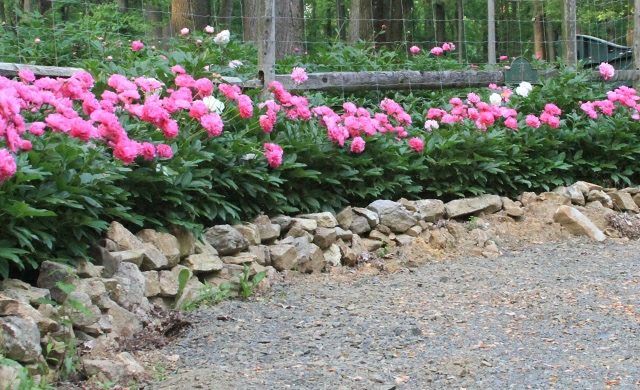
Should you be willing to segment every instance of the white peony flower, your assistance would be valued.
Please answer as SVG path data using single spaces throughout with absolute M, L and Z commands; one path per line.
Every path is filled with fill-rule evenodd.
M 242 61 L 238 60 L 233 60 L 229 62 L 228 67 L 234 69 L 235 69 L 243 65 Z
M 530 92 L 532 91 L 533 87 L 529 82 L 524 81 L 519 84 L 519 85 L 515 90 L 516 94 L 521 95 L 519 96 L 527 97 Z
M 430 131 L 434 130 L 439 128 L 439 124 L 437 121 L 433 120 L 426 120 L 424 126 L 425 130 Z
M 223 30 L 215 36 L 214 41 L 216 44 L 221 45 L 225 45 L 229 43 L 230 39 L 230 34 L 229 30 Z
M 489 98 L 490 103 L 495 106 L 500 106 L 502 102 L 502 98 L 500 94 L 496 93 L 492 93 Z
M 202 99 L 203 102 L 210 112 L 221 114 L 225 107 L 224 103 L 216 98 L 212 96 L 207 96 Z

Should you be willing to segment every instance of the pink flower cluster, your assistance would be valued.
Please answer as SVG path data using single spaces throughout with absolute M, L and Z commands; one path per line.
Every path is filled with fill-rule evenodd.
M 602 76 L 605 81 L 609 80 L 614 77 L 615 71 L 615 70 L 613 66 L 607 63 L 603 62 L 598 67 L 600 75 Z
M 441 56 L 447 52 L 449 52 L 454 51 L 456 47 L 454 43 L 450 42 L 445 42 L 442 46 L 438 46 L 434 47 L 430 50 L 430 53 L 435 56 Z
M 472 121 L 477 129 L 484 131 L 500 122 L 506 127 L 512 130 L 517 131 L 519 127 L 518 117 L 519 113 L 513 108 L 495 105 L 482 101 L 481 97 L 474 93 L 468 93 L 466 102 L 459 98 L 454 98 L 450 99 L 449 103 L 451 107 L 450 111 L 438 108 L 430 108 L 427 113 L 427 122 L 429 122 L 429 130 L 440 124 L 448 124 L 461 123 L 465 121 Z M 539 128 L 542 124 L 546 124 L 552 128 L 559 128 L 561 111 L 555 104 L 550 103 L 545 105 L 544 111 L 538 116 L 530 114 L 525 117 L 525 124 L 530 127 L 535 128 Z M 513 92 L 507 87 L 499 87 L 494 84 L 490 84 L 489 89 L 498 93 L 504 100 L 508 102 Z
M 342 147 L 347 140 L 351 139 L 350 151 L 358 154 L 364 151 L 366 144 L 362 136 L 373 136 L 379 133 L 394 133 L 398 139 L 407 137 L 408 133 L 405 127 L 412 123 L 412 119 L 398 103 L 390 99 L 385 99 L 380 103 L 380 107 L 384 112 L 372 114 L 366 109 L 349 102 L 343 104 L 344 113 L 340 115 L 327 106 L 314 107 L 312 111 L 320 120 L 320 124 L 327 129 L 327 135 L 330 140 Z
M 283 151 L 282 147 L 276 144 L 272 143 L 264 143 L 263 147 L 266 158 L 270 167 L 275 168 L 279 167 L 282 163 L 283 159 Z
M 635 89 L 626 86 L 622 86 L 607 93 L 607 99 L 590 102 L 590 101 L 582 103 L 580 107 L 591 119 L 598 119 L 598 111 L 599 111 L 606 116 L 612 116 L 616 108 L 616 104 L 619 106 L 631 109 L 632 114 L 632 118 L 636 120 L 640 119 L 640 115 L 638 113 L 640 110 L 640 104 L 637 103 L 640 98 Z

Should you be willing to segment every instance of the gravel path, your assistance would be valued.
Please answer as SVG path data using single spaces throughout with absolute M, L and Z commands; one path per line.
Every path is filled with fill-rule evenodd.
M 529 247 L 517 252 L 512 251 L 497 259 L 465 258 L 428 263 L 417 268 L 393 274 L 305 277 L 275 289 L 271 295 L 257 302 L 231 301 L 192 313 L 194 327 L 182 338 L 161 352 L 166 355 L 179 354 L 178 372 L 171 373 L 166 381 L 148 387 L 154 389 L 386 389 L 465 388 L 497 389 L 550 388 L 601 389 L 610 386 L 623 389 L 640 388 L 640 242 L 593 244 L 583 240 Z

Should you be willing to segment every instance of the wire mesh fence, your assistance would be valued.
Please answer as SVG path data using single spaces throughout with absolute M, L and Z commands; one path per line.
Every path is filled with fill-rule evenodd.
M 488 65 L 509 66 L 510 58 L 523 57 L 535 64 L 558 62 L 565 56 L 565 41 L 574 39 L 562 31 L 571 20 L 564 8 L 565 0 L 274 0 L 276 72 L 282 73 L 295 66 L 302 66 L 311 72 L 399 71 L 404 70 L 431 71 L 484 69 Z M 124 48 L 137 39 L 169 49 L 184 28 L 200 33 L 206 26 L 212 26 L 216 32 L 229 29 L 233 40 L 246 43 L 246 56 L 258 56 L 255 47 L 264 37 L 262 26 L 264 19 L 263 0 L 55 0 L 2 0 L 0 4 L 0 17 L 4 31 L 0 39 L 0 59 L 4 62 L 37 63 L 43 65 L 74 66 L 81 60 L 106 53 L 109 47 Z M 577 4 L 575 23 L 577 34 L 591 36 L 626 48 L 633 43 L 633 2 L 628 0 L 579 0 Z M 257 58 L 241 58 L 248 63 L 258 63 Z M 578 48 L 578 56 L 594 55 Z

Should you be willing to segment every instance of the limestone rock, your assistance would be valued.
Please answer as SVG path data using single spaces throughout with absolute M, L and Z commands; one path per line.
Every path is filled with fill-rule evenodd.
M 271 217 L 271 222 L 279 225 L 281 229 L 281 232 L 287 231 L 290 227 L 292 223 L 292 218 L 288 216 L 280 215 L 272 218 Z
M 136 380 L 142 377 L 145 372 L 143 367 L 134 359 L 132 355 L 127 352 L 122 352 L 117 354 L 115 359 L 111 360 L 105 359 L 83 359 L 82 364 L 85 374 L 89 377 L 95 377 L 98 381 L 102 382 L 123 383 Z
M 520 195 L 519 199 L 523 206 L 527 206 L 531 204 L 536 202 L 538 200 L 538 196 L 533 192 L 524 192 Z
M 161 291 L 159 281 L 159 271 L 147 271 L 143 273 L 145 280 L 145 294 L 144 292 L 145 297 L 154 297 L 160 295 Z
M 354 214 L 353 210 L 351 206 L 348 206 L 345 208 L 336 215 L 336 218 L 339 225 L 342 229 L 349 229 L 353 221 L 354 215 Z
M 342 240 L 338 240 L 336 245 L 338 245 L 341 255 L 341 260 L 343 265 L 352 267 L 357 264 L 358 254 L 343 241 Z
M 636 213 L 640 212 L 639 208 L 632 197 L 628 192 L 619 191 L 615 192 L 609 194 L 613 203 L 615 209 L 622 211 L 628 211 Z
M 104 267 L 102 266 L 95 265 L 85 260 L 78 262 L 76 268 L 78 276 L 83 277 L 101 277 Z
M 318 227 L 333 228 L 337 226 L 338 222 L 336 218 L 332 213 L 328 212 L 322 212 L 318 213 L 300 215 L 299 218 L 311 219 L 316 221 Z
M 586 216 L 576 209 L 570 206 L 562 205 L 557 210 L 554 216 L 554 221 L 559 223 L 574 235 L 585 235 L 596 241 L 604 241 L 606 237 L 603 232 L 590 221 Z
M 32 321 L 36 323 L 40 332 L 43 334 L 52 332 L 56 332 L 60 329 L 60 325 L 52 319 L 43 315 L 42 313 L 34 308 L 27 302 L 18 300 L 10 297 L 0 292 L 0 317 L 9 316 L 13 316 Z
M 326 263 L 332 266 L 340 266 L 341 264 L 341 253 L 339 245 L 335 243 L 330 246 L 330 247 L 326 249 L 323 253 L 325 260 Z
M 599 191 L 603 190 L 603 187 L 598 185 L 583 181 L 579 181 L 573 184 L 573 186 L 574 186 L 582 192 L 585 197 L 593 190 L 595 190 Z
M 499 211 L 502 207 L 502 202 L 500 197 L 496 195 L 481 195 L 483 196 L 472 198 L 466 198 L 454 200 L 447 203 L 445 205 L 446 214 L 448 218 L 455 218 L 480 213 L 490 214 Z
M 408 210 L 408 211 L 415 212 L 417 211 L 417 207 L 415 201 L 412 201 L 405 198 L 400 198 L 397 202 L 397 203 L 401 204 L 404 208 Z
M 50 299 L 50 293 L 48 289 L 35 287 L 18 279 L 7 279 L 0 281 L 0 292 L 9 297 L 25 303 L 35 304 L 44 299 Z
M 10 390 L 19 389 L 20 387 L 21 380 L 20 376 L 22 367 L 17 363 L 13 364 L 4 364 L 0 365 L 0 389 L 6 389 Z
M 392 245 L 393 241 L 394 240 L 390 239 L 388 235 L 380 231 L 379 229 L 381 225 L 379 225 L 376 230 L 371 231 L 369 235 L 369 239 L 383 242 L 386 245 Z
M 189 279 L 192 275 L 191 271 L 186 267 L 182 265 L 178 265 L 170 270 L 160 271 L 159 276 L 160 296 L 169 297 L 174 297 L 178 294 L 179 286 L 179 275 L 182 270 L 189 270 Z
M 359 234 L 359 235 L 367 233 L 371 230 L 371 224 L 368 219 L 364 216 L 360 215 L 353 215 L 352 222 L 350 226 L 350 230 L 355 234 Z
M 429 240 L 429 245 L 436 249 L 445 249 L 454 247 L 456 243 L 456 240 L 452 234 L 448 230 L 444 228 L 440 228 L 432 231 Z
M 281 232 L 281 227 L 279 224 L 273 223 L 267 216 L 263 215 L 258 217 L 254 221 L 259 231 L 261 241 L 266 243 L 271 242 L 279 237 Z M 256 245 L 261 243 L 259 241 Z
M 206 286 L 196 278 L 191 278 L 187 283 L 182 293 L 175 303 L 175 308 L 178 309 L 182 308 L 186 304 L 198 298 L 202 291 Z
M 80 279 L 75 282 L 75 291 L 84 293 L 88 295 L 93 303 L 96 304 L 101 301 L 105 298 L 108 298 L 108 293 L 104 281 L 109 279 L 97 278 L 90 278 Z
M 38 361 L 42 352 L 40 344 L 40 333 L 36 324 L 34 321 L 14 316 L 7 316 L 5 317 L 0 317 L 0 349 L 5 357 L 23 363 L 34 363 Z
M 169 267 L 169 263 L 168 259 L 153 243 L 144 242 L 144 249 L 142 259 L 140 266 L 141 270 L 155 270 L 164 269 Z
M 150 229 L 145 229 L 137 233 L 138 238 L 145 242 L 153 244 L 167 259 L 169 268 L 170 268 L 178 264 L 180 260 L 180 245 L 176 237 L 171 234 L 157 231 Z
M 407 230 L 405 233 L 406 234 L 412 237 L 418 237 L 423 230 L 422 226 L 416 225 Z
M 115 252 L 111 252 L 110 254 L 118 263 L 125 262 L 134 264 L 139 268 L 143 260 L 145 251 L 144 244 L 140 244 L 143 246 L 138 249 L 126 250 Z
M 295 248 L 297 252 L 297 270 L 302 273 L 317 273 L 323 270 L 325 265 L 325 261 L 323 252 L 317 245 L 300 240 L 296 242 Z
M 405 209 L 400 203 L 388 200 L 376 200 L 366 207 L 375 212 L 379 216 L 381 224 L 387 226 L 394 232 L 399 233 L 403 233 L 411 227 L 415 225 L 417 221 L 410 212 Z
M 142 249 L 142 241 L 134 235 L 121 224 L 115 221 L 111 223 L 111 224 L 108 230 L 107 229 L 106 237 L 118 245 L 119 250 L 123 250 Z
M 112 326 L 112 332 L 117 335 L 124 337 L 130 337 L 142 330 L 142 324 L 136 315 L 116 304 L 109 306 L 105 313 L 111 316 Z
M 322 249 L 326 249 L 336 242 L 337 236 L 334 228 L 322 227 L 318 227 L 315 232 L 315 237 L 314 235 L 313 243 L 317 245 Z
M 416 210 L 419 219 L 424 221 L 431 222 L 435 222 L 444 217 L 445 209 L 444 203 L 440 200 L 434 199 L 427 199 L 425 200 L 418 200 L 413 202 L 416 208 Z
M 318 226 L 318 224 L 316 220 L 304 218 L 292 218 L 293 224 L 299 225 L 302 229 L 303 229 L 309 232 L 312 232 L 316 230 Z
M 207 254 L 218 255 L 218 253 L 216 249 L 210 244 L 206 241 L 196 241 L 195 245 L 195 249 L 194 253 L 197 254 Z
M 245 239 L 249 245 L 258 245 L 261 241 L 261 237 L 259 229 L 258 231 L 258 226 L 252 223 L 246 223 L 239 225 L 235 225 L 232 227 L 240 232 Z
M 353 232 L 349 230 L 346 230 L 340 227 L 336 227 L 335 230 L 337 239 L 340 239 L 350 241 L 352 236 Z
M 365 218 L 372 229 L 376 227 L 380 223 L 380 219 L 378 214 L 374 211 L 370 209 L 364 208 L 356 207 L 352 209 L 354 213 Z M 349 228 L 353 231 L 353 227 Z M 354 221 L 355 223 L 355 218 Z
M 252 254 L 256 256 L 256 262 L 261 265 L 265 266 L 269 266 L 271 263 L 271 259 L 269 249 L 269 247 L 265 245 L 257 245 L 253 246 L 249 246 L 248 251 Z
M 524 209 L 520 207 L 519 206 L 520 202 L 517 203 L 506 197 L 501 198 L 502 202 L 502 206 L 505 213 L 509 216 L 516 218 L 522 217 L 524 214 Z
M 68 296 L 63 305 L 64 314 L 68 316 L 74 326 L 87 326 L 97 322 L 100 316 L 100 310 L 97 306 L 93 304 L 89 295 L 83 292 L 77 291 L 73 291 Z
M 406 246 L 412 244 L 414 241 L 416 236 L 412 236 L 405 234 L 400 234 L 396 237 L 395 241 L 396 240 L 400 246 Z
M 558 205 L 571 205 L 571 200 L 568 194 L 564 193 L 552 192 L 544 192 L 539 195 L 539 199 L 543 201 L 553 202 Z
M 205 230 L 205 240 L 209 243 L 216 249 L 219 254 L 224 256 L 228 255 L 232 255 L 240 252 L 248 247 L 248 243 L 241 233 L 229 225 L 218 225 Z
M 119 304 L 127 308 L 139 306 L 146 308 L 150 305 L 145 296 L 145 278 L 141 271 L 133 263 L 121 263 L 113 278 L 118 283 L 105 283 L 105 286 L 109 292 L 110 297 Z
M 73 283 L 77 278 L 75 269 L 66 265 L 49 261 L 45 261 L 40 265 L 37 286 L 41 288 L 49 290 L 52 299 L 61 304 L 66 298 L 67 294 L 63 290 L 59 288 L 57 284 L 61 283 L 69 285 Z
M 287 237 L 297 238 L 301 237 L 305 237 L 310 243 L 313 239 L 313 235 L 310 234 L 309 231 L 305 230 L 302 225 L 297 223 L 293 223 L 287 233 Z
M 589 191 L 587 198 L 588 201 L 591 202 L 595 201 L 599 201 L 603 204 L 602 205 L 608 208 L 613 208 L 613 202 L 609 194 L 607 194 L 603 191 L 594 189 Z
M 279 244 L 277 245 L 273 245 L 269 247 L 272 267 L 279 271 L 290 270 L 296 267 L 297 253 L 296 249 L 293 245 L 285 244 Z
M 574 184 L 568 187 L 566 187 L 566 192 L 568 195 L 572 203 L 577 205 L 584 206 L 586 203 L 585 194 L 582 187 L 579 185 Z
M 233 256 L 223 256 L 221 259 L 223 263 L 227 264 L 231 264 L 238 265 L 247 264 L 253 262 L 257 260 L 257 256 L 251 253 L 247 252 L 243 252 Z
M 364 249 L 364 251 L 369 252 L 374 252 L 382 247 L 382 241 L 377 240 L 368 238 L 364 238 L 362 239 L 361 240 L 361 244 Z
M 172 235 L 177 239 L 181 259 L 195 253 L 195 244 L 196 240 L 194 234 L 190 231 L 182 227 L 173 225 L 170 230 Z
M 194 274 L 216 271 L 222 270 L 223 263 L 217 255 L 205 254 L 192 254 L 185 259 L 182 264 L 190 269 Z

